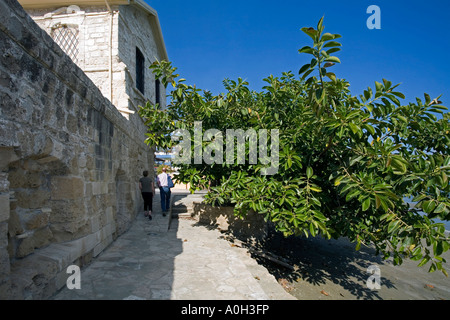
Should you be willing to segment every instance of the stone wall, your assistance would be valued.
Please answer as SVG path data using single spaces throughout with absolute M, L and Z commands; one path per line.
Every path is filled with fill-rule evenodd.
M 269 225 L 264 219 L 263 215 L 256 213 L 252 210 L 250 210 L 244 219 L 234 215 L 234 207 L 229 206 L 215 207 L 207 204 L 194 202 L 193 211 L 192 216 L 197 219 L 200 223 L 208 225 L 211 227 L 216 228 L 222 232 L 227 233 L 238 239 L 246 242 L 250 244 L 256 244 L 265 240 L 268 235 Z
M 133 6 L 127 5 L 119 6 L 119 11 L 117 24 L 118 34 L 118 60 L 115 64 L 119 70 L 122 62 L 126 67 L 120 76 L 115 73 L 117 76 L 116 84 L 119 85 L 123 78 L 127 84 L 125 96 L 116 96 L 118 105 L 125 105 L 126 98 L 131 97 L 127 100 L 131 102 L 128 106 L 129 110 L 137 111 L 138 105 L 144 105 L 146 100 L 156 102 L 155 81 L 154 75 L 150 69 L 146 68 L 144 78 L 144 95 L 137 89 L 135 84 L 136 64 L 135 65 L 136 53 L 135 48 L 138 47 L 145 57 L 145 67 L 150 66 L 156 59 L 163 60 L 164 58 L 160 51 L 156 42 L 155 30 L 156 26 L 151 22 L 155 19 L 149 19 L 148 15 Z M 165 109 L 165 89 L 163 85 L 160 85 L 160 106 Z
M 141 208 L 142 204 L 137 182 L 143 170 L 153 167 L 153 154 L 144 142 L 142 121 L 131 124 L 101 92 L 88 77 L 53 41 L 28 15 L 15 0 L 0 1 L 0 299 L 46 299 L 67 282 L 67 265 L 76 264 L 81 266 L 97 255 L 119 235 L 127 229 Z

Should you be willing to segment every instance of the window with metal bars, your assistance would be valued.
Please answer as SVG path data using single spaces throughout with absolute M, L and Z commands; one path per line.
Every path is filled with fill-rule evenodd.
M 64 24 L 58 23 L 52 27 L 51 35 L 53 39 L 72 60 L 76 63 L 78 62 L 78 56 L 79 50 L 78 46 L 79 42 L 78 38 L 79 34 L 78 26 L 74 25 Z

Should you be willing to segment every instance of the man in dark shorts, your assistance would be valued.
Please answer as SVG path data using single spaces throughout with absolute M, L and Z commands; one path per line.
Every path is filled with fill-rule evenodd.
M 153 196 L 155 192 L 153 180 L 148 177 L 148 172 L 146 169 L 143 173 L 143 177 L 139 179 L 139 186 L 144 202 L 144 214 L 147 218 L 147 215 L 151 221 L 152 219 L 152 204 Z

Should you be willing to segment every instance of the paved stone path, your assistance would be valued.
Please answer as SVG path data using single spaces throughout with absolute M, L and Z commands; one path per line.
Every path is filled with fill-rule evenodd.
M 166 217 L 162 216 L 158 192 L 155 196 L 153 208 L 153 221 L 149 221 L 141 212 L 128 231 L 121 236 L 87 266 L 81 269 L 81 289 L 72 289 L 64 288 L 51 298 L 57 300 L 88 299 L 102 300 L 159 299 L 186 300 L 260 300 L 294 300 L 295 298 L 288 294 L 268 271 L 251 258 L 246 249 L 233 246 L 227 241 L 222 239 L 219 231 L 209 229 L 184 214 L 192 202 L 198 200 L 202 195 L 191 195 L 187 192 L 175 190 L 172 194 L 174 219 L 170 213 Z

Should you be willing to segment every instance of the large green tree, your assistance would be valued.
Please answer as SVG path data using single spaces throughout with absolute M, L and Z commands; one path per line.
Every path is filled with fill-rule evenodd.
M 328 238 L 347 237 L 356 244 L 357 251 L 363 245 L 373 245 L 385 258 L 392 257 L 395 264 L 401 264 L 405 257 L 419 261 L 418 266 L 429 265 L 429 271 L 441 270 L 447 276 L 441 255 L 449 249 L 449 238 L 442 223 L 435 223 L 433 219 L 450 220 L 449 184 L 450 164 L 449 114 L 438 99 L 431 99 L 429 95 L 406 104 L 401 103 L 405 98 L 390 81 L 383 79 L 357 96 L 351 95 L 348 82 L 328 70 L 341 61 L 335 55 L 341 48 L 338 34 L 325 33 L 322 18 L 316 28 L 301 28 L 312 39 L 312 45 L 301 48 L 300 53 L 310 55 L 312 61 L 299 69 L 299 76 L 287 71 L 279 77 L 270 76 L 264 80 L 267 84 L 261 92 L 251 91 L 242 79 L 224 81 L 225 93 L 215 96 L 186 83 L 186 79 L 180 79 L 170 62 L 157 62 L 150 67 L 166 87 L 172 85 L 169 107 L 162 111 L 158 105 L 147 104 L 139 110 L 149 127 L 147 143 L 168 149 L 181 142 L 173 140 L 173 132 L 178 129 L 187 130 L 194 138 L 194 122 L 202 121 L 202 133 L 209 129 L 217 129 L 224 133 L 229 129 L 279 130 L 279 166 L 276 174 L 260 175 L 266 164 L 249 162 L 249 140 L 245 149 L 246 163 L 225 161 L 211 164 L 190 162 L 182 165 L 177 180 L 190 183 L 192 189 L 208 187 L 207 201 L 214 205 L 233 204 L 237 215 L 244 216 L 251 208 L 274 223 L 277 229 L 287 235 L 322 235 Z M 212 142 L 202 141 L 204 149 Z M 227 148 L 227 141 L 223 137 L 223 149 Z M 405 199 L 416 203 L 413 208 Z M 195 146 L 192 142 L 192 159 Z

